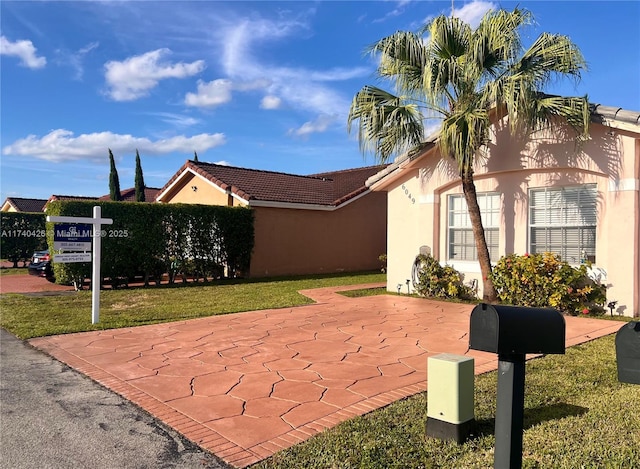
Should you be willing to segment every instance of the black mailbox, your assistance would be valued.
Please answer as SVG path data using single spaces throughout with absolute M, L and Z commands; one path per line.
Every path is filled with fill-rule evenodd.
M 552 309 L 479 304 L 472 311 L 470 319 L 470 332 L 469 345 L 471 349 L 502 354 L 525 354 L 530 353 L 565 354 L 565 319 L 558 311 Z
M 615 341 L 618 376 L 619 381 L 634 384 L 640 384 L 640 322 L 631 321 L 620 328 L 616 335 Z

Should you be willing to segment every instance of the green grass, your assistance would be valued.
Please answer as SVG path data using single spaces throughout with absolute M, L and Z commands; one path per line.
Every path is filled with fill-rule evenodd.
M 0 276 L 19 275 L 24 275 L 28 274 L 28 268 L 16 268 L 8 267 L 10 268 L 3 267 L 1 268 L 0 269 Z
M 558 469 L 591 468 L 640 468 L 640 386 L 617 382 L 614 339 L 612 335 L 567 350 L 566 355 L 549 356 L 527 362 L 523 446 L 523 467 Z M 428 393 L 422 393 L 345 422 L 302 443 L 279 453 L 256 465 L 251 469 L 300 468 L 353 468 L 368 469 L 391 468 L 493 468 L 494 426 L 497 374 L 492 372 L 477 377 L 475 389 L 475 417 L 478 423 L 475 436 L 462 445 L 426 437 L 425 428 Z
M 182 285 L 114 290 L 103 290 L 101 294 L 100 323 L 91 325 L 91 292 L 87 290 L 63 295 L 50 296 L 15 294 L 3 294 L 0 298 L 0 326 L 8 330 L 18 337 L 24 339 L 42 336 L 101 329 L 116 328 L 181 320 L 214 315 L 262 309 L 289 307 L 313 303 L 310 299 L 298 293 L 299 290 L 332 286 L 379 282 L 386 280 L 383 273 L 361 273 L 363 274 L 332 275 L 254 280 L 227 281 L 214 284 L 193 283 Z
M 370 288 L 337 292 L 339 294 L 351 298 L 371 296 L 387 294 L 394 294 L 396 293 L 391 293 L 387 291 L 385 287 L 380 287 L 376 288 Z

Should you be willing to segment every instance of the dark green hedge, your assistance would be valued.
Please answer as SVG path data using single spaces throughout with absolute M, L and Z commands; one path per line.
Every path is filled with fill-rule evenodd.
M 168 273 L 172 283 L 177 276 L 203 278 L 235 277 L 248 271 L 254 241 L 253 212 L 249 208 L 186 204 L 171 204 L 108 202 L 56 201 L 48 205 L 47 214 L 55 216 L 73 216 L 92 217 L 93 206 L 100 205 L 103 218 L 113 218 L 113 225 L 103 225 L 101 274 L 115 285 L 127 282 L 134 277 L 143 276 L 146 283 L 151 277 L 159 281 L 162 274 Z M 90 276 L 90 263 L 66 264 L 54 263 L 54 273 L 58 282 L 69 282 Z M 53 248 L 53 236 L 50 228 L 49 246 Z
M 3 212 L 0 215 L 1 238 L 0 245 L 0 258 L 10 260 L 14 267 L 18 267 L 18 261 L 25 263 L 30 259 L 34 251 L 46 249 L 45 228 L 45 217 L 43 213 Z

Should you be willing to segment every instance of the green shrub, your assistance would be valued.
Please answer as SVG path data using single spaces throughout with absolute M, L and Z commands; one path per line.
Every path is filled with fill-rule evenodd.
M 385 252 L 378 257 L 378 259 L 381 263 L 381 271 L 382 273 L 386 273 L 387 269 L 387 255 Z
M 466 300 L 470 300 L 476 297 L 474 290 L 463 283 L 464 276 L 454 268 L 447 265 L 443 266 L 434 258 L 430 255 L 419 254 L 416 258 L 414 265 L 414 276 L 415 280 L 414 287 L 420 296 L 440 298 L 454 298 Z
M 536 307 L 551 307 L 569 315 L 588 314 L 596 315 L 603 313 L 606 299 L 606 287 L 593 281 L 587 274 L 587 265 L 581 265 L 576 269 L 552 253 L 528 254 L 521 256 L 513 254 L 501 258 L 493 269 L 492 278 L 500 301 L 512 305 Z
M 18 267 L 18 262 L 22 261 L 24 267 L 35 251 L 46 249 L 45 226 L 45 213 L 3 212 L 0 216 L 0 229 L 1 233 L 0 242 L 0 254 L 2 258 L 13 262 L 13 267 Z
M 103 226 L 101 276 L 110 279 L 112 286 L 126 285 L 131 279 L 143 277 L 146 286 L 152 277 L 157 282 L 167 272 L 171 284 L 180 275 L 204 280 L 221 278 L 225 275 L 232 277 L 242 276 L 248 271 L 254 243 L 253 211 L 249 208 L 187 204 L 166 204 L 100 201 L 55 201 L 48 205 L 48 215 L 90 216 L 95 205 L 102 207 L 102 217 L 113 219 L 113 224 Z M 91 275 L 91 263 L 63 264 L 54 262 L 53 266 L 56 279 L 59 283 L 78 282 Z M 53 247 L 53 224 L 49 223 L 49 247 Z

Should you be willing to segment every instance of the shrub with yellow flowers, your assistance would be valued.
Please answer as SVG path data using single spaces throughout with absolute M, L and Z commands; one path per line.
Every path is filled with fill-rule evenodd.
M 520 306 L 541 307 L 550 307 L 567 314 L 574 315 L 599 315 L 605 312 L 604 306 L 606 301 L 606 286 L 596 282 L 589 277 L 587 269 L 590 264 L 582 264 L 575 268 L 553 253 L 510 255 L 501 258 L 492 270 L 492 278 L 499 299 L 502 303 Z

